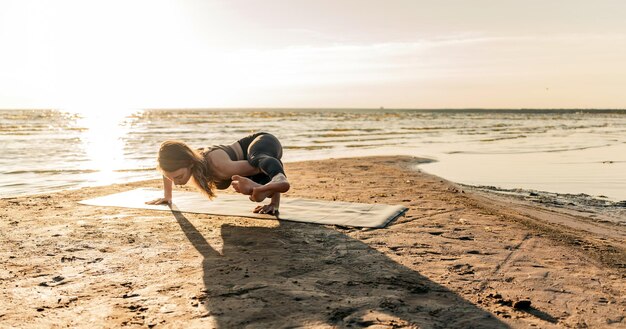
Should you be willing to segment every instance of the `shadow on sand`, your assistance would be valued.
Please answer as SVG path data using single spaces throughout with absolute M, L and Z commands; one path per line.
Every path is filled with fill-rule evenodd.
M 280 222 L 278 227 L 242 227 L 230 225 L 222 225 L 223 253 L 216 251 L 190 221 L 181 212 L 172 212 L 184 233 L 203 258 L 203 278 L 205 286 L 198 299 L 216 321 L 219 328 L 259 327 L 270 328 L 282 328 L 316 326 L 330 326 L 358 328 L 373 325 L 386 325 L 392 327 L 415 326 L 421 328 L 509 328 L 505 324 L 453 292 L 393 260 L 362 242 L 339 232 L 319 225 L 285 222 Z

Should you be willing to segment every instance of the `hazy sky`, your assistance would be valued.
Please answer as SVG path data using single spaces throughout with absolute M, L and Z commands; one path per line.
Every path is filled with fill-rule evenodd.
M 83 108 L 274 107 L 306 107 L 499 108 L 626 108 L 626 1 L 527 0 L 521 1 L 494 0 L 372 1 L 356 0 L 170 1 L 148 0 L 62 1 L 0 0 L 0 108 Z

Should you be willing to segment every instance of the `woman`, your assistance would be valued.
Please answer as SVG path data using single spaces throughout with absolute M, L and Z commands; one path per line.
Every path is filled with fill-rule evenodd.
M 183 185 L 190 181 L 210 199 L 215 196 L 214 189 L 225 189 L 232 185 L 237 192 L 250 196 L 250 201 L 261 202 L 267 198 L 271 198 L 271 202 L 267 205 L 257 206 L 252 212 L 267 214 L 274 214 L 278 212 L 280 200 L 280 194 L 288 191 L 290 187 L 280 160 L 282 156 L 282 146 L 276 137 L 268 133 L 259 132 L 246 137 L 230 145 L 220 145 L 211 147 L 206 150 L 195 151 L 181 141 L 166 141 L 162 143 L 158 155 L 158 169 L 163 173 L 164 197 L 145 203 L 154 205 L 159 204 L 172 204 L 172 184 Z

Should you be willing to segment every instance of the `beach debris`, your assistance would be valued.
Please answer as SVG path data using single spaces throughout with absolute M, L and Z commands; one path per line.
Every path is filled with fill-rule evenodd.
M 149 309 L 147 308 L 149 307 L 145 307 L 141 305 L 132 305 L 128 306 L 128 309 L 134 312 L 143 312 Z
M 469 264 L 465 263 L 467 264 L 456 264 L 449 267 L 448 266 L 448 271 L 457 273 L 459 275 L 465 275 L 474 274 L 473 266 Z
M 500 305 L 505 306 L 511 307 L 517 310 L 529 310 L 532 308 L 531 305 L 532 304 L 531 300 L 527 298 L 518 300 L 518 301 L 513 302 L 512 300 L 503 298 L 503 296 L 499 293 L 490 293 L 487 297 L 495 300 L 495 303 Z
M 523 299 L 525 300 L 520 300 L 514 303 L 513 306 L 514 309 L 523 310 L 525 310 L 530 309 L 531 305 L 531 301 L 527 299 Z
M 90 264 L 99 262 L 103 260 L 103 258 L 94 258 L 96 259 L 87 262 L 87 264 Z
M 65 297 L 66 296 L 58 298 L 57 303 L 61 305 L 56 308 L 61 307 L 68 307 L 69 304 L 78 300 L 78 297 L 76 296 L 69 296 Z
M 65 278 L 59 275 L 60 276 L 57 276 L 53 277 L 51 281 L 47 281 L 41 282 L 37 285 L 44 287 L 50 287 L 60 285 L 67 283 L 65 280 Z
M 70 257 L 62 256 L 61 261 L 62 263 L 67 262 L 72 262 L 78 260 L 85 260 L 85 258 L 84 258 L 73 256 Z

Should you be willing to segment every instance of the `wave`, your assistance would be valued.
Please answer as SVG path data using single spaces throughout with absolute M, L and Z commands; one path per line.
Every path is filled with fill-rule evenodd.
M 368 133 L 324 133 L 316 135 L 306 135 L 302 137 L 309 138 L 326 138 L 347 137 L 356 137 L 358 138 L 366 136 L 377 136 L 400 135 L 416 135 L 410 132 L 372 132 L 374 131 L 379 131 L 382 129 L 349 129 L 346 131 L 351 131 L 358 132 L 360 131 Z
M 85 174 L 102 172 L 102 170 L 92 169 L 34 169 L 32 170 L 12 170 L 1 172 L 3 174 L 50 174 L 54 175 L 77 174 Z M 111 170 L 114 172 L 139 172 L 154 171 L 156 168 L 133 168 L 131 169 L 119 169 Z
M 568 148 L 552 149 L 544 150 L 522 151 L 518 151 L 486 152 L 462 151 L 453 151 L 445 152 L 445 154 L 472 154 L 476 155 L 495 154 L 522 154 L 545 153 L 556 153 L 561 152 L 576 151 L 590 149 L 602 148 L 616 145 L 618 144 L 603 144 L 605 145 L 586 146 L 582 147 Z
M 312 140 L 311 143 L 319 144 L 340 143 L 348 143 L 360 141 L 365 141 L 372 142 L 379 141 L 396 140 L 394 141 L 410 139 L 412 135 L 406 136 L 396 136 L 372 138 L 361 138 L 369 135 L 360 135 L 358 139 L 340 139 L 318 140 Z M 337 144 L 340 145 L 342 144 Z
M 492 138 L 480 139 L 480 142 L 488 142 L 504 140 L 509 140 L 516 139 L 527 138 L 527 136 L 525 135 L 518 135 L 520 136 L 502 137 L 496 137 Z
M 363 149 L 372 148 L 378 148 L 384 146 L 386 146 L 386 144 L 347 144 L 349 145 L 345 145 L 345 147 L 350 148 L 365 148 Z M 395 143 L 394 146 L 405 145 L 409 144 L 406 142 L 398 142 L 400 143 Z
M 292 145 L 290 146 L 283 146 L 283 149 L 302 150 L 313 150 L 330 149 L 334 147 L 332 146 L 296 146 Z

